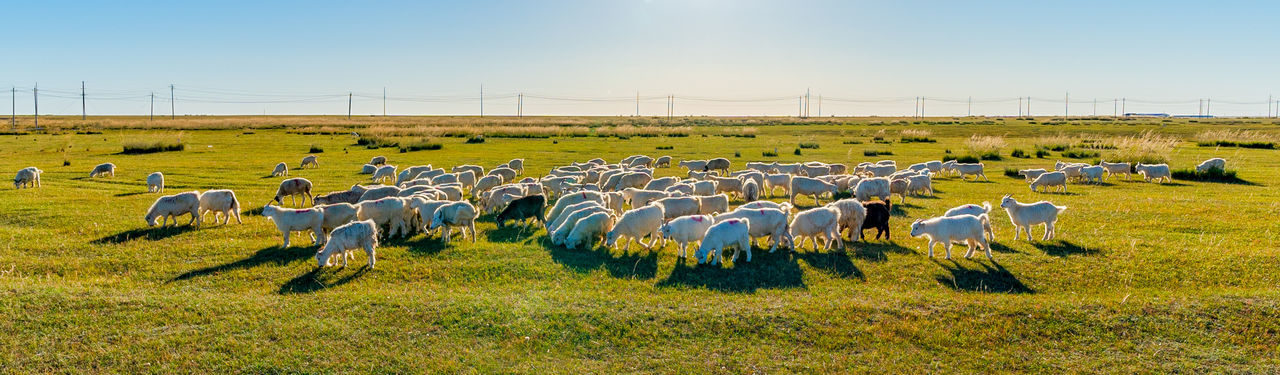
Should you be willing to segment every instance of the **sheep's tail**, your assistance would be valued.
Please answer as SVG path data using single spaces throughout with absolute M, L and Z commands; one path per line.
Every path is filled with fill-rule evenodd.
M 984 201 L 982 204 L 983 207 L 985 211 L 989 213 L 992 209 L 992 207 L 989 201 Z
M 1058 213 L 1062 213 L 1066 211 L 1069 208 L 1066 206 L 1055 206 L 1055 209 L 1056 207 Z

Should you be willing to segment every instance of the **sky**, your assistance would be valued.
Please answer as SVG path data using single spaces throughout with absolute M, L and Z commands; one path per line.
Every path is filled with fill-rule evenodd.
M 923 97 L 926 116 L 1018 115 L 1020 97 L 1031 97 L 1031 114 L 1111 115 L 1124 97 L 1125 111 L 1197 114 L 1206 99 L 1211 115 L 1260 116 L 1268 114 L 1268 94 L 1280 95 L 1279 2 L 1247 1 L 756 1 L 694 0 L 475 1 L 165 1 L 161 2 L 31 1 L 7 4 L 0 82 L 18 90 L 12 101 L 19 116 L 33 113 L 32 88 L 38 84 L 40 114 L 80 114 L 80 82 L 86 86 L 86 105 L 89 115 L 147 115 L 154 92 L 156 115 L 170 114 L 169 87 L 172 83 L 177 114 L 347 114 L 349 97 L 354 115 L 382 115 L 384 88 L 389 115 L 479 115 L 482 89 L 485 115 L 516 115 L 522 94 L 524 115 L 636 115 L 652 115 L 666 115 L 668 95 L 674 95 L 674 115 L 797 115 L 801 96 L 808 92 L 809 116 L 911 115 L 918 112 L 916 97 Z

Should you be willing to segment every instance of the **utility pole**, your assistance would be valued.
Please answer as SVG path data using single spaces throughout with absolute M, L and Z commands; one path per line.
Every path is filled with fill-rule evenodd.
M 1210 116 L 1211 115 L 1210 113 L 1211 99 L 1206 99 L 1205 106 L 1205 114 L 1206 116 Z
M 972 115 L 972 98 L 970 95 L 968 98 L 968 103 L 967 116 L 965 117 L 971 117 Z
M 1113 98 L 1113 117 L 1118 117 L 1118 99 Z
M 1121 113 L 1126 113 L 1127 116 L 1126 98 L 1121 98 Z
M 523 113 L 522 109 L 523 103 L 523 93 L 518 94 L 518 117 L 521 118 L 523 117 Z
M 640 94 L 637 90 L 636 96 L 635 107 L 635 116 L 639 118 L 639 108 Z
M 347 118 L 351 120 L 352 112 L 352 94 L 353 93 L 349 92 L 348 109 L 348 114 Z
M 819 117 L 822 117 L 822 104 L 823 98 L 821 94 L 819 96 L 819 105 L 818 107 Z
M 925 101 L 926 101 L 925 97 L 921 96 L 920 99 L 920 116 L 922 119 L 926 116 L 925 113 Z
M 484 114 L 484 101 L 483 84 L 481 84 L 480 87 L 480 98 L 479 96 L 480 104 L 480 117 L 483 118 Z
M 1068 91 L 1065 95 L 1064 100 L 1064 120 L 1066 120 L 1069 116 L 1069 93 Z
M 1032 117 L 1031 106 L 1031 98 L 1029 95 L 1027 98 L 1027 115 L 1028 117 Z
M 1097 100 L 1095 97 L 1093 100 L 1093 105 L 1092 116 L 1097 116 Z
M 171 120 L 176 118 L 175 102 L 174 93 L 174 85 L 172 84 L 170 85 L 171 97 Z
M 82 120 L 85 120 L 87 116 L 86 106 L 86 102 L 85 83 L 86 82 L 82 81 Z
M 1270 96 L 1269 94 L 1267 104 L 1268 102 L 1268 106 L 1267 111 L 1268 109 L 1267 117 L 1270 118 L 1271 116 L 1272 104 L 1271 104 L 1273 100 L 1271 94 Z
M 803 96 L 799 96 L 801 97 L 798 97 L 798 116 L 799 118 L 803 118 Z
M 806 93 L 804 99 L 804 117 L 808 119 L 810 112 L 810 89 L 806 87 Z
M 37 129 L 39 128 L 38 121 L 39 116 L 38 109 L 38 82 L 33 87 L 33 93 L 34 115 L 34 124 Z
M 384 85 L 383 91 L 383 95 L 382 99 L 383 103 L 383 117 L 387 116 L 386 109 L 386 88 Z
M 1199 116 L 1203 116 L 1204 114 L 1204 99 L 1198 99 L 1198 111 L 1197 115 Z
M 150 94 L 150 121 L 154 121 L 154 102 L 155 96 L 153 90 Z
M 1021 117 L 1023 116 L 1023 99 L 1024 98 L 1020 97 L 1017 99 L 1019 100 L 1018 109 L 1018 116 Z
M 11 86 L 11 125 L 14 130 L 16 130 L 16 86 Z

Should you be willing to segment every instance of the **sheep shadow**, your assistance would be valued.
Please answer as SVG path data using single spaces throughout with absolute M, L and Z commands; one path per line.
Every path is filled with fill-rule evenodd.
M 989 242 L 992 252 L 997 253 L 1004 253 L 1015 254 L 1022 253 L 1012 248 L 1000 243 L 994 242 Z
M 115 197 L 123 197 L 141 195 L 147 194 L 150 192 L 144 191 L 137 191 L 135 192 L 119 193 L 112 195 Z
M 245 269 L 270 264 L 281 266 L 306 258 L 316 256 L 316 246 L 282 248 L 278 246 L 270 246 L 257 251 L 250 257 L 224 264 L 197 269 L 183 273 L 173 278 L 169 282 L 174 282 L 239 269 Z
M 389 239 L 382 241 L 383 244 L 393 246 L 405 246 L 409 252 L 418 255 L 430 255 L 438 253 L 448 247 L 441 238 L 433 237 L 428 234 L 421 234 L 407 238 L 403 238 Z M 462 240 L 459 236 L 455 241 Z M 468 239 L 467 244 L 471 243 Z
M 854 279 L 865 280 L 865 274 L 851 261 L 851 253 L 836 249 L 831 251 L 813 250 L 792 253 L 796 258 L 805 262 L 811 267 L 824 271 L 837 277 Z
M 142 240 L 155 241 L 164 239 L 188 232 L 197 230 L 194 225 L 182 225 L 163 227 L 149 227 L 133 229 L 96 239 L 90 242 L 92 244 L 117 244 L 141 239 Z
M 932 259 L 934 263 L 950 273 L 950 275 L 939 275 L 935 277 L 938 283 L 958 291 L 1003 293 L 1010 294 L 1027 294 L 1036 293 L 1033 289 L 1025 285 L 1014 275 L 998 263 L 994 262 L 988 265 L 979 261 L 974 261 L 980 268 L 971 269 L 963 267 L 955 260 L 944 260 Z
M 752 262 L 745 262 L 745 253 L 731 268 L 724 265 L 698 264 L 694 258 L 678 258 L 672 271 L 667 278 L 656 283 L 656 287 L 687 288 L 703 288 L 722 292 L 737 293 L 753 293 L 760 289 L 806 288 L 803 279 L 803 273 L 795 259 L 789 251 L 781 250 L 770 254 L 767 249 L 754 249 Z M 723 258 L 728 262 L 731 252 Z
M 586 250 L 570 250 L 555 246 L 547 246 L 553 261 L 558 263 L 565 267 L 578 273 L 586 274 L 598 269 L 604 269 L 611 277 L 618 278 L 648 280 L 656 277 L 657 269 L 657 256 L 661 249 L 645 250 L 637 244 L 632 244 L 632 250 L 615 255 L 612 249 L 600 245 Z
M 921 208 L 921 206 L 915 205 L 908 203 L 893 203 L 890 208 L 890 212 L 891 216 L 897 216 L 901 217 L 908 216 L 906 209 L 911 208 Z
M 258 207 L 251 208 L 247 210 L 244 210 L 240 213 L 244 216 L 262 216 L 263 211 L 264 207 L 260 206 Z
M 520 242 L 534 238 L 543 227 L 535 221 L 531 225 L 525 226 L 510 221 L 507 226 L 485 231 L 485 235 L 488 241 L 492 242 L 511 243 Z
M 332 267 L 316 267 L 306 273 L 298 276 L 281 285 L 277 292 L 279 294 L 304 294 L 316 292 L 324 289 L 337 287 L 348 283 L 368 273 L 370 269 L 367 264 L 361 263 L 358 267 L 355 272 L 339 277 L 338 275 L 342 268 Z
M 861 241 L 855 243 L 859 245 L 851 251 L 852 255 L 860 259 L 877 262 L 888 261 L 887 253 L 902 254 L 916 254 L 915 250 L 901 246 L 891 241 L 881 242 L 865 242 Z M 846 251 L 855 244 L 846 241 Z
M 1088 255 L 1091 250 L 1068 241 L 1060 240 L 1051 240 L 1047 242 L 1040 241 L 1032 242 L 1033 246 L 1049 255 L 1061 257 L 1066 257 L 1074 255 Z

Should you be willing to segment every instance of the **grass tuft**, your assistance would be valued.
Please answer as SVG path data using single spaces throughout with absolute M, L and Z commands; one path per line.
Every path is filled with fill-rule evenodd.
M 170 138 L 165 138 L 146 141 L 134 141 L 123 144 L 122 154 L 141 154 L 176 151 L 182 151 L 186 148 L 180 135 Z

